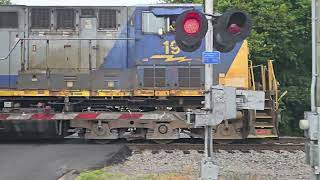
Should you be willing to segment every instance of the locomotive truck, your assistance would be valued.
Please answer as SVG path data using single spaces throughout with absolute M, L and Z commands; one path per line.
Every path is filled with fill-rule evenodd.
M 201 56 L 204 49 L 205 43 L 195 52 L 181 52 L 174 39 L 175 29 L 175 21 L 178 15 L 187 10 L 194 9 L 202 11 L 201 5 L 189 4 L 160 4 L 125 7 L 102 6 L 98 7 L 72 6 L 67 7 L 51 6 L 0 6 L 0 109 L 0 137 L 5 139 L 14 138 L 62 138 L 76 133 L 80 138 L 107 140 L 124 138 L 129 140 L 134 139 L 147 139 L 159 142 L 165 142 L 186 137 L 203 138 L 203 129 L 195 127 L 192 112 L 201 111 L 204 100 L 204 67 Z M 273 71 L 272 61 L 268 61 L 267 65 L 253 66 L 249 58 L 249 52 L 247 40 L 237 44 L 231 52 L 221 54 L 221 63 L 214 67 L 214 84 L 235 87 L 240 90 L 265 90 L 265 109 L 260 111 L 238 110 L 236 119 L 226 120 L 214 127 L 214 140 L 278 137 L 278 84 Z

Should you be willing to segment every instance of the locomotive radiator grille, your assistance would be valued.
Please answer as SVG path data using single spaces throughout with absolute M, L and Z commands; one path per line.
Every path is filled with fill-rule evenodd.
M 74 28 L 75 14 L 74 10 L 72 9 L 58 9 L 57 12 L 57 25 L 58 29 L 72 29 Z
M 165 68 L 145 68 L 144 71 L 144 87 L 165 87 L 166 85 L 166 79 Z
M 99 11 L 99 29 L 115 29 L 117 28 L 117 24 L 116 19 L 117 21 L 116 14 L 117 11 L 112 9 L 102 9 L 100 10 Z
M 189 87 L 187 88 L 196 87 L 201 87 L 200 68 L 178 68 L 178 77 L 179 87 Z
M 50 26 L 50 9 L 40 8 L 34 8 L 32 9 L 31 20 L 31 28 L 42 29 L 48 29 Z

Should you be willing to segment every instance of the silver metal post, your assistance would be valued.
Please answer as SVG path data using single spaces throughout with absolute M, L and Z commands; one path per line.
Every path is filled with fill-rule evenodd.
M 311 94 L 311 111 L 314 112 L 316 111 L 316 96 L 315 96 L 317 88 L 316 89 L 317 75 L 317 50 L 316 52 L 317 46 L 317 14 L 316 1 L 318 0 L 312 0 L 312 75 Z
M 212 109 L 211 96 L 211 89 L 213 85 L 213 65 L 211 64 L 206 64 L 205 67 L 205 88 L 206 92 L 205 97 L 205 108 L 206 110 L 210 110 Z M 212 17 L 208 15 L 207 20 L 208 18 L 208 31 L 206 35 L 205 41 L 206 43 L 205 49 L 208 53 L 213 51 L 213 29 L 212 20 L 211 22 Z M 212 143 L 213 145 L 212 138 L 212 126 L 206 126 L 204 131 L 208 134 L 205 135 L 205 144 L 206 150 L 205 150 L 207 157 L 212 157 L 213 150 Z M 213 0 L 205 0 L 205 13 L 208 14 L 213 14 Z
M 213 138 L 212 129 L 213 127 L 210 125 L 206 125 L 205 128 L 205 134 L 204 132 L 205 140 L 205 156 L 201 163 L 201 168 L 200 179 L 203 180 L 217 180 L 218 178 L 219 168 L 216 164 L 213 158 L 213 141 L 212 136 Z M 212 100 L 211 95 L 212 97 L 213 75 L 213 65 L 211 64 L 205 64 L 205 92 L 206 90 L 205 97 L 205 108 L 208 112 L 209 114 L 212 113 Z M 207 16 L 208 22 L 208 32 L 207 32 L 205 40 L 206 44 L 205 51 L 208 52 L 213 52 L 213 29 L 212 18 L 211 16 Z M 213 10 L 214 0 L 205 0 L 205 13 L 208 14 L 213 14 Z
M 320 155 L 319 157 L 320 151 L 320 115 L 319 117 L 320 111 L 320 82 L 318 76 L 318 71 L 320 68 L 320 58 L 318 54 L 318 50 L 320 49 L 319 37 L 318 35 L 320 31 L 318 23 L 318 17 L 320 9 L 319 4 L 319 0 L 312 0 L 312 57 L 312 74 L 311 97 L 311 110 L 315 117 L 315 120 L 309 119 L 310 126 L 314 126 L 317 125 L 317 128 L 313 129 L 309 129 L 307 132 L 307 136 L 311 142 L 307 142 L 313 150 L 309 149 L 307 145 L 306 151 L 310 153 L 306 153 L 307 159 L 312 160 L 308 162 L 312 167 L 313 171 L 311 180 L 320 180 Z M 313 134 L 318 134 L 314 137 Z

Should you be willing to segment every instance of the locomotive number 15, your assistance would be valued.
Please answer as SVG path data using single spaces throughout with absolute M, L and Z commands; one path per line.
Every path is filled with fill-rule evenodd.
M 176 44 L 176 42 L 174 39 L 173 41 L 169 42 L 171 41 L 166 41 L 163 43 L 165 52 L 165 54 L 170 55 L 170 54 L 174 55 L 179 54 L 181 50 L 180 49 Z

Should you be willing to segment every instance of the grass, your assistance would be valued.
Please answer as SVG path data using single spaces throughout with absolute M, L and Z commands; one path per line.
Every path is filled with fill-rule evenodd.
M 119 173 L 110 173 L 105 170 L 107 169 L 102 169 L 100 170 L 86 171 L 80 174 L 76 179 L 77 180 L 191 180 L 191 178 L 189 177 L 178 174 L 173 174 L 175 173 L 169 174 L 141 174 L 133 176 L 132 175 L 130 176 L 125 174 Z

